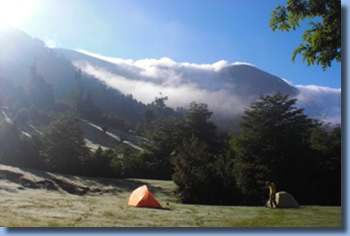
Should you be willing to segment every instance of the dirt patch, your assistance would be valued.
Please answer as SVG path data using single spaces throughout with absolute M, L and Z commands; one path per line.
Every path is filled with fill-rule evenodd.
M 22 190 L 26 188 L 37 189 L 45 189 L 51 191 L 56 191 L 61 190 L 70 194 L 79 195 L 84 195 L 88 194 L 93 195 L 100 195 L 106 193 L 116 193 L 118 189 L 112 188 L 107 188 L 91 186 L 90 187 L 81 183 L 77 183 L 76 181 L 72 181 L 68 178 L 62 176 L 44 172 L 36 171 L 28 171 L 13 167 L 2 165 L 0 165 L 0 180 L 4 180 L 6 181 L 6 187 L 5 184 L 0 184 L 0 190 L 9 190 L 9 184 L 12 183 L 18 187 L 13 186 L 12 190 L 17 189 Z M 1 183 L 5 183 L 4 181 Z
M 71 194 L 81 195 L 85 195 L 90 189 L 89 187 L 80 185 L 77 184 L 63 179 L 53 178 L 52 180 L 57 184 L 59 185 L 61 189 Z
M 9 169 L 4 169 L 0 168 L 0 179 L 4 179 L 9 181 L 20 185 L 26 188 L 33 188 L 35 189 L 42 188 L 50 190 L 58 190 L 59 188 L 52 180 L 46 179 L 37 178 L 33 176 L 28 176 L 28 174 L 22 173 L 15 170 Z

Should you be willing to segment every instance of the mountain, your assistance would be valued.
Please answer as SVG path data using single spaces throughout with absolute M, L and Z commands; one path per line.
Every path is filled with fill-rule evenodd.
M 131 94 L 138 100 L 148 103 L 152 101 L 160 92 L 164 95 L 169 97 L 168 105 L 174 108 L 179 107 L 187 107 L 191 101 L 197 101 L 207 103 L 215 115 L 214 119 L 219 123 L 237 120 L 248 105 L 262 95 L 273 94 L 278 91 L 297 99 L 297 104 L 300 108 L 304 108 L 306 113 L 311 116 L 334 124 L 341 123 L 341 90 L 313 85 L 294 85 L 286 80 L 268 73 L 248 63 L 229 63 L 222 61 L 211 64 L 197 64 L 176 62 L 168 58 L 132 60 L 108 57 L 81 50 L 75 51 L 64 49 L 53 49 L 58 53 L 70 61 L 78 68 L 82 69 L 85 73 L 126 94 Z
M 201 68 L 196 68 L 197 65 L 188 65 L 184 63 L 176 63 L 168 58 L 163 58 L 158 61 L 153 59 L 148 59 L 132 62 L 125 60 L 114 61 L 110 59 L 101 58 L 76 51 L 64 49 L 54 49 L 54 51 L 71 62 L 87 74 L 126 94 L 130 93 L 137 99 L 147 103 L 151 102 L 160 92 L 169 97 L 169 105 L 174 108 L 179 107 L 187 107 L 191 101 L 197 101 L 207 103 L 212 110 L 220 116 L 224 116 L 228 118 L 242 113 L 243 109 L 252 102 L 260 95 L 277 93 L 277 91 L 293 96 L 297 95 L 298 90 L 281 79 L 263 71 L 251 65 L 245 64 L 241 64 L 227 65 L 217 70 L 208 70 Z M 150 64 L 145 60 L 155 60 Z M 229 109 L 236 109 L 230 112 Z
M 30 69 L 35 64 L 43 75 L 45 79 L 49 81 L 53 87 L 58 98 L 64 97 L 70 94 L 75 89 L 76 85 L 74 78 L 75 68 L 67 61 L 61 58 L 57 57 L 53 51 L 45 46 L 45 45 L 41 40 L 32 38 L 25 33 L 9 27 L 6 31 L 1 32 L 0 43 L 0 48 L 1 52 L 0 57 L 0 74 L 3 79 L 8 79 L 15 85 L 27 86 L 30 78 Z
M 216 77 L 229 88 L 231 88 L 231 92 L 241 96 L 254 96 L 262 94 L 270 94 L 279 91 L 285 94 L 296 95 L 298 91 L 283 80 L 277 77 L 263 71 L 249 64 L 239 64 L 223 67 L 217 74 L 213 74 L 212 77 Z M 74 62 L 83 62 L 88 63 L 98 68 L 103 68 L 114 74 L 133 80 L 137 79 L 145 81 L 153 79 L 146 76 L 137 75 L 133 69 L 127 67 L 121 63 L 115 63 L 79 52 L 66 49 L 55 49 L 53 50 L 63 57 L 69 60 L 74 64 Z M 188 82 L 196 82 L 203 88 L 214 91 L 221 88 L 220 83 L 214 84 L 210 81 L 216 78 L 210 78 L 206 81 L 196 75 L 192 77 L 185 75 L 183 79 L 185 83 Z M 175 70 L 175 74 L 183 73 L 177 68 L 173 68 L 170 66 L 166 67 L 163 65 L 159 65 L 157 69 L 166 70 Z
M 76 78 L 77 72 L 77 68 L 69 61 L 53 50 L 46 47 L 44 43 L 40 40 L 32 37 L 21 31 L 9 27 L 7 30 L 0 32 L 0 93 L 4 95 L 10 88 L 24 90 L 29 86 L 32 68 L 35 66 L 37 71 L 42 75 L 43 79 L 52 86 L 56 100 L 64 100 L 77 94 L 80 85 Z M 146 108 L 145 105 L 129 97 L 124 95 L 115 89 L 111 89 L 100 81 L 83 73 L 82 80 L 85 97 L 89 92 L 97 106 L 107 113 L 115 113 L 124 119 L 135 121 L 137 116 L 141 115 Z
M 182 107 L 186 108 L 193 101 L 207 103 L 214 114 L 214 119 L 219 125 L 223 123 L 231 124 L 240 117 L 248 105 L 261 95 L 272 94 L 278 91 L 298 99 L 298 105 L 304 109 L 306 113 L 314 117 L 321 118 L 334 123 L 340 123 L 341 109 L 341 90 L 315 86 L 308 86 L 294 85 L 287 81 L 264 71 L 248 63 L 229 63 L 223 60 L 212 64 L 196 64 L 184 62 L 175 62 L 169 58 L 130 60 L 108 57 L 81 50 L 57 49 L 47 48 L 41 40 L 33 38 L 23 32 L 13 29 L 9 29 L 5 32 L 1 32 L 0 45 L 0 92 L 7 93 L 5 87 L 20 87 L 25 88 L 29 85 L 31 68 L 35 65 L 42 76 L 52 87 L 56 100 L 64 100 L 77 94 L 81 85 L 85 93 L 90 95 L 98 108 L 107 113 L 113 113 L 124 119 L 134 122 L 141 119 L 143 113 L 155 97 L 164 96 L 168 97 L 167 105 L 173 108 Z M 83 84 L 79 84 L 76 76 L 80 69 L 83 72 L 81 76 Z

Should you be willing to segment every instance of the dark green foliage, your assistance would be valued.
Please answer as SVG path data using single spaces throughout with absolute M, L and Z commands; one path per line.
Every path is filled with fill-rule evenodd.
M 17 125 L 13 123 L 4 122 L 1 128 L 1 138 L 0 142 L 1 146 L 0 153 L 1 162 L 5 164 L 14 165 L 18 164 L 18 159 L 21 159 L 23 154 L 21 148 L 21 135 Z
M 67 102 L 61 101 L 56 101 L 53 108 L 54 112 L 60 114 L 68 112 L 72 112 L 73 110 L 72 106 Z
M 97 121 L 101 118 L 102 114 L 102 112 L 97 106 L 95 103 L 93 96 L 91 92 L 88 92 L 86 96 L 87 97 L 81 98 L 83 97 L 78 97 L 77 103 L 76 106 L 77 112 L 78 112 L 84 117 L 92 121 Z
M 103 127 L 104 126 L 114 128 L 125 131 L 127 131 L 127 129 L 130 125 L 127 121 L 121 118 L 120 118 L 114 114 L 104 114 L 100 117 L 99 121 L 102 125 L 102 129 Z
M 219 140 L 216 129 L 216 126 L 210 119 L 212 115 L 212 112 L 208 110 L 207 104 L 201 103 L 192 102 L 186 115 L 184 119 L 184 132 L 185 137 L 189 137 L 193 136 L 197 138 L 206 144 L 212 153 L 219 152 L 221 148 L 219 144 Z
M 169 100 L 167 96 L 163 97 L 162 93 L 160 93 L 160 98 L 156 97 L 155 100 L 147 107 L 152 111 L 153 111 L 155 118 L 169 117 L 174 115 L 175 113 L 173 109 L 167 106 L 166 107 L 165 101 Z M 152 122 L 152 119 L 151 120 Z
M 308 182 L 306 176 L 309 175 L 313 168 L 313 161 L 309 158 L 310 150 L 308 142 L 309 136 L 314 125 L 313 121 L 303 114 L 303 110 L 295 107 L 296 99 L 291 99 L 279 93 L 272 96 L 263 96 L 254 103 L 246 110 L 240 123 L 241 131 L 239 136 L 233 138 L 232 143 L 233 148 L 236 154 L 235 165 L 235 174 L 237 179 L 237 183 L 242 192 L 246 204 L 262 204 L 266 196 L 262 193 L 266 192 L 264 185 L 265 181 L 270 180 L 274 182 L 279 186 L 295 195 L 301 203 L 305 197 Z
M 151 126 L 145 134 L 149 142 L 144 145 L 144 150 L 139 157 L 142 161 L 144 165 L 144 172 L 147 178 L 170 179 L 174 172 L 171 163 L 171 159 L 177 152 L 183 141 L 189 137 L 195 137 L 207 144 L 211 153 L 218 153 L 223 150 L 216 132 L 216 127 L 209 119 L 212 113 L 208 111 L 206 104 L 202 104 L 192 103 L 188 112 L 184 120 L 181 120 L 163 115 L 157 117 L 157 119 L 153 121 Z M 163 101 L 153 102 L 161 110 L 165 110 Z M 159 114 L 162 112 L 158 111 L 153 114 Z
M 100 128 L 102 128 L 103 133 L 106 133 L 108 129 L 108 126 L 104 125 Z
M 49 113 L 43 110 L 38 109 L 36 106 L 31 106 L 27 111 L 28 117 L 31 123 L 35 124 L 37 126 L 45 126 L 49 124 L 52 120 L 49 115 Z
M 182 118 L 180 113 L 169 107 L 164 103 L 168 100 L 168 96 L 163 97 L 162 93 L 160 93 L 161 97 L 160 98 L 156 97 L 154 101 L 150 104 L 147 105 L 147 109 L 144 111 L 143 116 L 143 120 L 139 121 L 136 127 L 137 128 L 136 130 L 139 134 L 143 134 L 145 131 L 153 129 L 155 124 L 158 120 L 167 119 L 178 118 L 176 119 Z
M 85 145 L 83 133 L 79 126 L 79 120 L 73 113 L 67 113 L 62 115 L 56 120 L 50 123 L 50 125 L 45 129 L 43 137 L 44 146 L 43 152 L 43 156 L 45 163 L 46 168 L 49 170 L 56 171 L 64 173 L 70 173 L 74 174 L 85 173 L 82 169 L 83 164 L 89 156 L 89 151 Z
M 145 169 L 142 172 L 145 178 L 164 179 L 170 179 L 173 173 L 173 169 L 171 163 L 171 158 L 176 152 L 177 147 L 180 145 L 184 136 L 184 126 L 183 121 L 177 119 L 174 110 L 166 106 L 165 101 L 169 98 L 161 96 L 161 98 L 155 98 L 155 101 L 150 104 L 144 114 L 144 119 L 143 128 L 147 128 L 144 132 L 145 137 L 149 140 L 144 145 L 144 150 L 138 157 Z M 138 129 L 142 129 L 139 126 Z
M 335 127 L 331 131 L 327 125 L 320 125 L 313 129 L 310 139 L 311 147 L 317 160 L 318 167 L 317 172 L 312 174 L 317 175 L 317 181 L 313 186 L 315 193 L 318 193 L 319 199 L 313 199 L 312 203 L 324 204 L 331 205 L 341 205 L 341 127 Z
M 274 32 L 277 28 L 278 30 L 285 31 L 294 30 L 299 27 L 302 21 L 308 20 L 310 28 L 305 30 L 303 36 L 304 44 L 300 44 L 293 52 L 292 61 L 294 61 L 297 54 L 301 54 L 303 57 L 303 61 L 306 61 L 308 65 L 317 64 L 321 64 L 324 70 L 331 66 L 332 60 L 341 61 L 341 0 L 288 0 L 286 6 L 278 5 L 272 13 L 270 21 L 270 26 Z
M 173 180 L 177 185 L 179 189 L 179 193 L 181 201 L 185 203 L 202 203 L 206 201 L 212 202 L 214 198 L 216 200 L 215 191 L 211 192 L 211 188 L 208 189 L 208 184 L 210 188 L 212 167 L 213 156 L 208 152 L 206 144 L 202 142 L 197 138 L 193 136 L 192 138 L 185 139 L 183 144 L 181 146 L 177 155 L 173 158 L 174 170 Z
M 90 159 L 86 161 L 86 174 L 89 176 L 99 177 L 103 177 L 116 178 L 121 176 L 122 172 L 122 168 L 121 161 L 117 154 L 114 150 L 110 149 L 106 150 L 101 150 L 103 149 L 99 148 L 92 154 Z M 84 163 L 82 163 L 82 167 Z
M 155 112 L 149 109 L 147 109 L 144 113 L 144 120 L 146 124 L 146 125 L 150 125 L 156 118 Z
M 101 84 L 96 84 L 95 80 L 89 82 L 92 82 L 86 86 L 90 89 L 89 90 L 93 91 L 94 101 L 97 107 L 102 110 L 103 113 L 108 114 L 113 114 L 124 120 L 125 120 L 131 123 L 134 123 L 142 119 L 142 113 L 146 110 L 146 106 L 142 103 L 137 101 L 133 98 L 129 96 L 129 97 L 122 94 L 118 91 L 114 89 L 108 88 Z
M 22 134 L 16 123 L 11 123 L 5 122 L 0 125 L 0 163 L 15 166 L 29 168 L 42 168 L 37 141 L 37 138 L 31 138 L 26 136 Z
M 146 133 L 146 136 L 149 142 L 145 144 L 144 148 L 145 150 L 140 154 L 139 158 L 143 161 L 145 172 L 147 172 L 147 178 L 167 179 L 171 179 L 173 172 L 171 164 L 171 157 L 175 153 L 177 148 L 181 142 L 182 134 L 181 123 L 177 120 L 173 118 L 164 119 L 163 118 L 154 123 L 153 126 L 154 128 Z
M 149 171 L 146 167 L 145 162 L 143 161 L 141 156 L 139 155 L 134 154 L 131 149 L 127 148 L 127 149 L 123 151 L 121 162 L 121 168 L 122 168 L 121 172 L 123 177 L 128 178 L 149 178 Z
M 183 203 L 210 204 L 237 204 L 239 195 L 235 185 L 234 179 L 231 172 L 231 166 L 228 159 L 223 156 L 217 156 L 210 152 L 207 145 L 194 136 L 190 138 L 186 138 L 179 149 L 179 151 L 172 160 L 174 167 L 173 181 L 178 185 L 178 192 L 180 199 Z
M 182 130 L 181 142 L 172 160 L 174 167 L 173 181 L 178 185 L 178 192 L 182 202 L 191 203 L 226 204 L 239 204 L 239 192 L 236 187 L 232 169 L 232 156 L 228 153 L 227 138 L 219 136 L 216 131 L 216 126 L 209 120 L 212 114 L 208 109 L 206 104 L 191 103 L 189 110 L 185 117 Z

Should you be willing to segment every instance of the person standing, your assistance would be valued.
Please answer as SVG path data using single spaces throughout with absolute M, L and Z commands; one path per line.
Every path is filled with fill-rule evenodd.
M 267 181 L 265 185 L 269 187 L 269 200 L 271 208 L 276 208 L 278 207 L 276 201 L 276 186 L 273 182 Z

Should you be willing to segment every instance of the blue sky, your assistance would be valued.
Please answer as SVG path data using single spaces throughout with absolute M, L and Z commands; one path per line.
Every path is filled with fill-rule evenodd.
M 295 63 L 291 63 L 291 56 L 294 49 L 301 41 L 302 29 L 295 32 L 272 32 L 268 23 L 272 11 L 279 4 L 285 4 L 286 1 L 236 0 L 179 0 L 175 1 L 165 0 L 101 0 L 97 1 L 87 0 L 37 0 L 31 14 L 19 28 L 23 30 L 32 36 L 40 38 L 59 47 L 74 49 L 82 49 L 107 56 L 129 59 L 155 58 L 168 57 L 178 62 L 205 63 L 213 63 L 220 60 L 248 62 L 267 72 L 289 80 L 296 84 L 308 85 L 313 84 L 335 88 L 341 88 L 341 63 L 334 63 L 325 73 L 320 66 L 307 66 L 298 56 Z
M 200 22 L 209 22 L 212 17 L 203 10 L 199 11 L 204 18 L 194 16 L 198 13 L 185 5 L 197 5 L 200 9 L 205 8 L 203 0 L 194 2 L 184 1 L 185 6 L 179 10 L 180 4 L 174 1 L 170 1 L 177 6 L 168 5 L 166 14 L 162 12 L 162 6 L 157 7 L 145 0 L 137 1 L 124 1 L 117 7 L 104 7 L 101 0 L 93 2 L 101 6 L 89 5 L 89 1 L 69 0 L 45 1 L 53 3 L 51 7 L 49 3 L 42 6 L 37 13 L 20 28 L 33 36 L 55 40 L 58 47 L 73 48 L 79 48 L 110 56 L 135 59 L 147 57 L 153 57 L 158 58 L 165 55 L 179 61 L 189 61 L 199 63 L 210 63 L 220 59 L 225 59 L 229 61 L 247 61 L 255 64 L 260 68 L 279 76 L 287 78 L 296 83 L 307 84 L 311 83 L 333 87 L 340 87 L 340 64 L 334 65 L 328 72 L 323 72 L 321 68 L 316 66 L 308 67 L 300 62 L 290 63 L 291 50 L 300 42 L 300 33 L 271 33 L 267 23 L 270 12 L 280 1 L 270 1 L 266 0 L 247 1 L 238 1 L 232 0 L 231 6 L 219 7 L 225 12 L 217 14 L 217 18 L 226 19 L 231 19 L 229 23 L 225 21 L 215 27 L 216 22 L 208 25 Z M 176 41 L 186 45 L 167 49 L 165 41 L 157 51 L 157 45 L 152 47 L 152 39 L 157 39 L 157 43 L 162 41 L 165 36 L 159 35 L 145 34 L 140 38 L 133 37 L 142 34 L 137 29 L 149 32 L 148 28 L 143 27 L 145 22 L 138 22 L 137 27 L 132 23 L 137 22 L 137 17 L 131 15 L 130 11 L 125 13 L 125 9 L 134 9 L 135 15 L 140 14 L 163 25 L 175 19 L 190 30 L 193 30 L 191 37 L 207 36 L 205 41 L 186 43 L 186 39 L 190 35 L 181 35 L 182 41 Z M 23 231 L 10 231 L 5 228 L 0 228 L 0 235 L 104 235 L 108 234 L 129 235 L 153 235 L 157 232 L 115 230 L 86 233 L 86 231 L 53 230 L 33 231 L 23 229 Z M 275 235 L 286 234 L 286 231 L 273 230 L 269 231 L 262 230 L 252 231 L 242 229 L 222 231 L 219 235 Z M 319 228 L 320 229 L 293 230 L 287 229 L 289 235 L 334 235 L 335 232 Z M 188 232 L 184 230 L 165 233 L 175 235 L 215 235 L 219 232 L 212 231 Z M 348 204 L 344 204 L 344 220 L 345 230 L 337 233 L 342 234 L 348 234 L 349 219 L 348 214 Z M 344 171 L 342 178 L 347 185 L 343 195 L 344 201 L 349 195 L 349 181 L 348 171 Z M 230 9 L 242 9 L 234 11 L 237 15 L 249 16 L 246 23 L 243 19 L 238 19 L 230 13 Z M 343 113 L 345 118 L 349 117 L 348 110 L 349 98 L 345 93 L 345 112 Z M 97 14 L 107 8 L 106 14 L 99 15 L 99 21 L 89 17 Z M 222 37 L 223 41 L 227 40 L 227 44 L 215 45 L 218 36 Z M 260 36 L 262 45 L 258 46 L 251 41 Z M 342 3 L 347 6 L 347 19 L 349 19 L 349 0 Z M 345 152 L 344 161 L 348 154 L 348 145 L 344 146 Z M 261 19 L 255 18 L 254 11 L 262 15 Z M 342 88 L 349 92 L 349 83 L 344 84 L 348 87 Z M 127 34 L 122 32 L 125 27 L 129 30 Z M 252 39 L 244 34 L 256 35 Z M 346 26 L 348 33 L 350 28 L 349 21 Z M 349 160 L 344 167 L 349 170 Z M 211 13 L 213 4 L 206 11 Z M 113 5 L 119 4 L 119 1 L 113 0 Z M 189 19 L 179 17 L 186 14 Z M 238 32 L 239 28 L 244 28 L 244 32 Z M 350 63 L 348 61 L 343 65 L 349 67 Z M 234 29 L 228 26 L 234 22 Z M 77 16 L 71 16 L 72 12 L 76 12 Z M 239 7 L 243 4 L 249 9 Z M 69 8 L 75 4 L 75 10 Z M 126 17 L 121 22 L 117 19 Z M 197 51 L 198 46 L 204 50 Z M 345 132 L 349 133 L 347 124 Z M 202 28 L 196 28 L 197 23 Z M 193 17 L 189 17 L 192 11 Z M 215 34 L 216 29 L 220 31 Z M 265 50 L 265 55 L 261 52 Z M 165 234 L 160 231 L 161 235 Z

